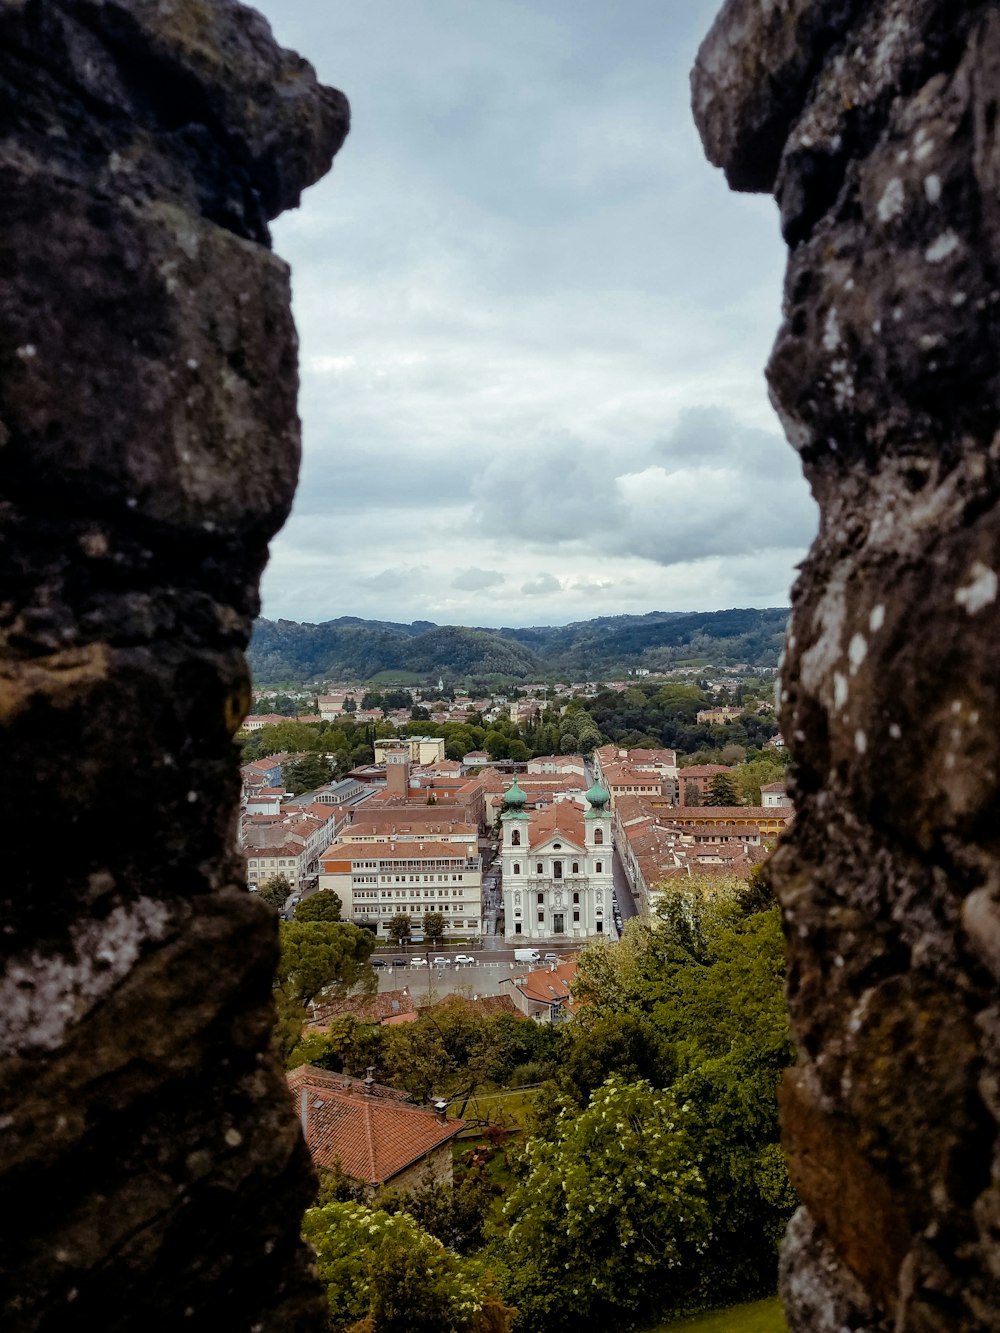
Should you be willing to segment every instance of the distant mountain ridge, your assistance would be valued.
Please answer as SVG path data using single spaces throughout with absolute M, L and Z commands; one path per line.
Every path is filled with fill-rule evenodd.
M 340 678 L 367 680 L 385 671 L 400 671 L 423 677 L 503 677 L 515 680 L 564 675 L 592 679 L 635 668 L 661 669 L 688 659 L 704 659 L 716 666 L 744 662 L 756 667 L 776 665 L 789 613 L 787 607 L 696 612 L 663 612 L 597 618 L 562 626 L 488 629 L 415 621 L 410 624 L 367 620 L 346 616 L 318 624 L 261 619 L 256 622 L 248 655 L 256 684 L 297 683 Z

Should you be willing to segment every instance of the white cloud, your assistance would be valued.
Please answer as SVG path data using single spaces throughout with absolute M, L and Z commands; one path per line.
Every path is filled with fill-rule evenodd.
M 318 620 L 343 614 L 483 623 L 558 621 L 614 612 L 780 603 L 815 524 L 795 455 L 781 440 L 761 374 L 779 316 L 782 251 L 772 202 L 730 193 L 702 156 L 688 108 L 688 68 L 718 0 L 663 6 L 661 0 L 627 0 L 624 9 L 595 0 L 482 0 L 474 6 L 451 0 L 372 0 L 356 9 L 291 0 L 257 0 L 282 40 L 295 46 L 352 99 L 353 129 L 330 175 L 274 226 L 276 250 L 291 261 L 302 364 L 303 471 L 293 516 L 274 544 L 264 584 L 264 614 Z

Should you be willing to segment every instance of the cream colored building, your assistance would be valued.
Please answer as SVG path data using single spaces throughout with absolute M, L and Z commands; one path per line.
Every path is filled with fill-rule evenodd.
M 397 738 L 391 738 L 376 740 L 374 746 L 374 764 L 385 764 L 387 755 L 409 747 L 409 761 L 411 765 L 427 765 L 445 761 L 445 739 L 436 737 L 412 736 L 404 736 Z
M 527 795 L 516 782 L 505 792 L 505 811 L 501 818 L 505 939 L 512 944 L 540 941 L 557 943 L 606 935 L 614 939 L 612 819 L 607 791 L 597 783 L 585 794 L 590 807 L 585 813 L 572 802 L 560 802 L 530 815 L 525 808 Z
M 343 919 L 358 925 L 374 926 L 379 939 L 387 939 L 390 921 L 399 913 L 410 916 L 412 934 L 420 934 L 424 912 L 441 912 L 446 920 L 446 936 L 466 936 L 480 933 L 482 917 L 482 863 L 476 836 L 459 843 L 435 839 L 387 839 L 376 842 L 334 842 L 320 858 L 319 888 L 332 890 L 341 898 Z

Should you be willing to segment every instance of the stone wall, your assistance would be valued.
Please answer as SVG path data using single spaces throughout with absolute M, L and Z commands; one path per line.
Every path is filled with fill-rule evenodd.
M 1000 1098 L 1000 865 L 1000 685 L 997 598 L 1000 563 L 1000 12 L 987 0 L 728 0 L 700 52 L 692 80 L 695 115 L 709 156 L 737 189 L 774 192 L 790 251 L 781 326 L 767 372 L 772 396 L 821 509 L 820 530 L 796 587 L 782 679 L 782 727 L 794 761 L 797 822 L 773 860 L 774 880 L 785 914 L 789 960 L 788 995 L 800 1057 L 781 1094 L 790 1170 L 803 1202 L 784 1244 L 782 1286 L 791 1326 L 798 1333 L 865 1329 L 928 1333 L 1000 1329 L 1000 1199 L 996 1145 Z
M 276 923 L 247 893 L 232 833 L 239 782 L 232 736 L 251 698 L 244 656 L 268 542 L 290 507 L 298 464 L 296 344 L 286 266 L 270 253 L 267 224 L 327 169 L 347 130 L 347 104 L 300 59 L 276 46 L 261 16 L 229 0 L 3 0 L 0 16 L 0 781 L 4 816 L 0 1004 L 0 1296 L 4 1330 L 312 1329 L 324 1327 L 322 1298 L 297 1235 L 299 1214 L 311 1195 L 311 1171 L 280 1068 L 268 1051 Z

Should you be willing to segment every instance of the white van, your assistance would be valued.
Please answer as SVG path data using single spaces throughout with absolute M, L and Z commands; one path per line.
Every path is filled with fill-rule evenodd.
M 538 951 L 534 949 L 516 949 L 514 952 L 515 961 L 522 963 L 536 963 L 540 961 L 540 955 Z

